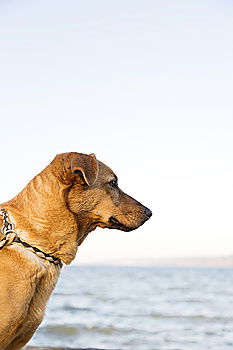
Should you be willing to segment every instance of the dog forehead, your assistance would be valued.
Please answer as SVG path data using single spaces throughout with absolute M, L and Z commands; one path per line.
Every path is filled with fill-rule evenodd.
M 106 165 L 100 161 L 98 161 L 99 169 L 97 180 L 97 182 L 99 182 L 106 181 L 104 182 L 110 181 L 116 176 L 112 170 L 111 168 L 110 168 Z

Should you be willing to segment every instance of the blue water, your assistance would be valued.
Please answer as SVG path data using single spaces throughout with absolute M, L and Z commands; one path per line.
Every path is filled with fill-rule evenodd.
M 63 271 L 57 286 L 46 309 L 46 317 L 29 345 L 41 346 L 93 347 L 106 349 L 139 350 L 233 350 L 233 269 L 195 268 L 116 267 L 66 267 Z

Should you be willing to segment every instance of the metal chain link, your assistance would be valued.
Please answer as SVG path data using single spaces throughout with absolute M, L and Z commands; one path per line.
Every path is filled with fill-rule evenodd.
M 9 221 L 9 217 L 7 212 L 3 209 L 0 209 L 0 214 L 2 215 L 3 219 L 3 225 L 1 229 L 1 233 L 4 235 L 6 235 L 11 232 L 15 232 L 16 233 L 14 230 L 14 224 Z
M 2 215 L 3 219 L 3 225 L 0 231 L 4 236 L 4 238 L 0 240 L 0 250 L 7 245 L 10 245 L 14 240 L 17 236 L 17 234 L 14 230 L 14 224 L 9 221 L 9 219 L 8 215 L 4 209 L 1 209 L 0 211 L 0 215 Z

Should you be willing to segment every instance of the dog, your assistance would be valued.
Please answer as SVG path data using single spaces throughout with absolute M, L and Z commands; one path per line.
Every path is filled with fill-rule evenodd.
M 54 159 L 41 173 L 34 177 L 26 187 L 13 199 L 0 205 L 0 223 L 2 227 L 0 237 L 0 350 L 15 350 L 22 349 L 31 338 L 42 320 L 46 304 L 55 286 L 63 264 L 70 264 L 76 255 L 77 249 L 89 233 L 98 227 L 130 231 L 136 229 L 148 220 L 153 215 L 151 211 L 140 203 L 123 192 L 118 186 L 117 177 L 111 169 L 96 158 L 94 154 L 87 155 L 81 153 L 71 152 L 57 155 Z

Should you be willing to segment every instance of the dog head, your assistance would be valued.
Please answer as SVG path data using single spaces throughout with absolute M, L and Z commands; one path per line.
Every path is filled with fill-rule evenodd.
M 61 183 L 65 185 L 67 189 L 66 194 L 66 200 L 68 209 L 77 217 L 77 221 L 83 231 L 90 232 L 98 226 L 103 228 L 118 229 L 124 231 L 130 231 L 136 229 L 147 221 L 152 215 L 151 211 L 140 203 L 122 191 L 118 186 L 118 181 L 117 177 L 109 167 L 97 160 L 94 154 L 87 155 L 73 152 L 58 155 L 53 162 L 56 175 Z

